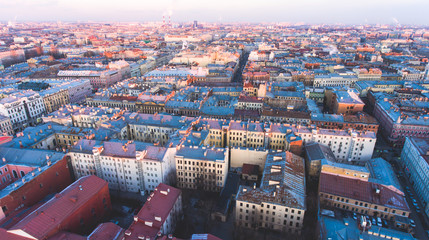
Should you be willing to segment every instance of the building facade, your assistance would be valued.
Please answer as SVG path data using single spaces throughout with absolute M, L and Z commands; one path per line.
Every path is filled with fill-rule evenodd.
M 195 147 L 189 147 L 179 146 L 175 156 L 176 162 L 176 172 L 177 184 L 180 188 L 199 189 L 203 189 L 209 191 L 220 191 L 224 187 L 228 171 L 229 159 L 229 152 L 227 148 L 209 148 L 193 146 Z
M 305 168 L 304 159 L 289 152 L 275 153 L 269 154 L 266 161 L 260 187 L 255 187 L 240 186 L 236 197 L 235 220 L 235 225 L 239 227 L 258 229 L 270 229 L 276 231 L 300 234 L 303 226 L 303 221 L 306 210 Z

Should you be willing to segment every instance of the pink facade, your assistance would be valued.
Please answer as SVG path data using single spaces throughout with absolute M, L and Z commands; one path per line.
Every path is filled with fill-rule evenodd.
M 22 177 L 36 168 L 34 167 L 15 165 L 7 164 L 1 167 L 0 168 L 0 178 L 1 180 L 0 185 L 0 189 L 2 189 L 9 185 L 11 183 Z

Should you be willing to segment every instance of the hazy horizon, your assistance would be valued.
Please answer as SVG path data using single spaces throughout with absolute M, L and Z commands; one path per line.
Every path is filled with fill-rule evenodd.
M 384 0 L 372 1 L 368 0 L 354 1 L 327 0 L 323 1 L 313 0 L 305 0 L 290 2 L 279 2 L 275 0 L 257 1 L 253 0 L 243 1 L 245 0 L 228 1 L 224 0 L 212 1 L 180 0 L 169 0 L 149 1 L 127 0 L 118 1 L 108 0 L 87 0 L 0 0 L 0 21 L 32 22 L 58 21 L 75 22 L 81 21 L 86 22 L 90 21 L 97 22 L 144 22 L 161 21 L 164 15 L 167 21 L 170 15 L 172 22 L 187 22 L 195 20 L 203 22 L 219 22 L 223 23 L 242 22 L 256 23 L 261 22 L 284 22 L 297 23 L 302 22 L 310 24 L 394 24 L 398 23 L 406 25 L 429 25 L 429 16 L 426 12 L 429 7 L 429 0 L 410 0 L 406 2 L 399 0 Z

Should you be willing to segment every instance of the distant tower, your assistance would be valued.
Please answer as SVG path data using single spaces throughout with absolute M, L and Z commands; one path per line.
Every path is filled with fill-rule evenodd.
M 169 21 L 168 25 L 171 26 L 171 15 L 169 15 Z
M 193 27 L 194 29 L 198 28 L 198 24 L 197 20 L 194 20 Z
M 165 15 L 163 15 L 163 26 L 165 26 Z

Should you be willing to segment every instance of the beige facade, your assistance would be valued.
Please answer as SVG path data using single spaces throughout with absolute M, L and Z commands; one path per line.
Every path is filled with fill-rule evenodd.
M 240 186 L 236 198 L 235 221 L 235 225 L 239 227 L 258 229 L 264 228 L 276 231 L 300 234 L 303 226 L 303 222 L 306 209 L 305 170 L 304 165 L 304 159 L 289 152 L 281 152 L 277 153 L 271 153 L 267 158 L 264 169 L 260 187 L 256 187 Z
M 45 95 L 44 97 L 43 95 L 43 100 L 47 114 L 53 112 L 57 110 L 63 106 L 70 103 L 69 94 L 66 88 L 57 92 L 53 92 Z
M 404 211 L 398 210 L 394 208 L 389 207 L 356 200 L 351 198 L 346 198 L 342 196 L 333 195 L 321 192 L 319 195 L 320 197 L 320 203 L 323 205 L 339 208 L 349 211 L 355 212 L 359 214 L 381 217 L 390 220 L 394 220 L 395 216 L 399 216 L 408 217 L 410 213 L 409 211 Z
M 288 207 L 277 204 L 273 204 L 269 202 L 263 202 L 259 204 L 245 201 L 237 201 L 236 206 L 235 217 L 236 225 L 241 226 L 247 228 L 264 228 L 284 232 L 296 233 L 300 233 L 300 231 L 303 226 L 303 222 L 305 211 L 301 209 L 293 208 Z

